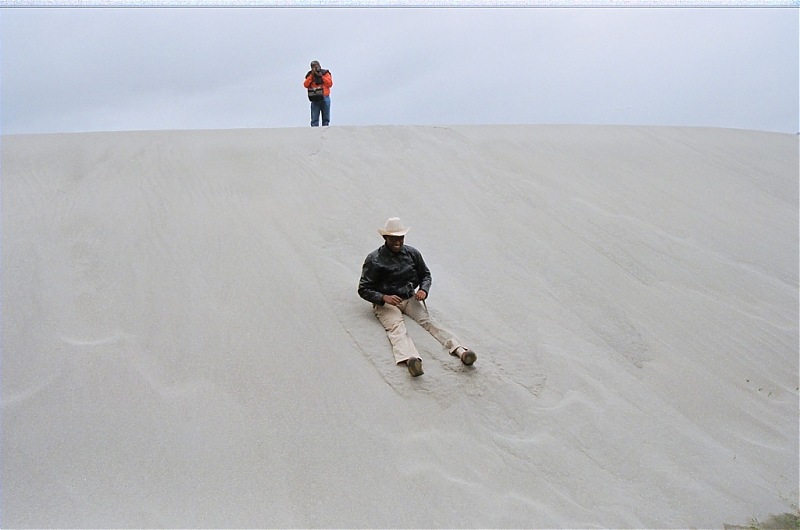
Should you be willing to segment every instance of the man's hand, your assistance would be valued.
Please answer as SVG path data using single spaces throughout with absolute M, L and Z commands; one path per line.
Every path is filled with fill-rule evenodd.
M 389 304 L 395 306 L 399 306 L 402 302 L 402 298 L 396 295 L 383 295 L 382 299 L 383 299 L 384 303 Z
M 419 289 L 415 294 L 415 296 L 416 300 L 420 301 L 424 301 L 427 297 L 427 293 L 423 290 Z

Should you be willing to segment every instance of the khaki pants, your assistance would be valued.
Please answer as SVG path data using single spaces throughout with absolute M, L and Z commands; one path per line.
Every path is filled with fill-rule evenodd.
M 391 343 L 393 354 L 397 364 L 403 363 L 412 357 L 419 357 L 419 354 L 412 340 L 408 335 L 402 314 L 408 315 L 442 344 L 448 352 L 452 352 L 461 346 L 459 340 L 450 332 L 434 322 L 423 303 L 413 298 L 402 301 L 401 306 L 395 306 L 388 304 L 373 306 L 375 314 L 383 326 Z

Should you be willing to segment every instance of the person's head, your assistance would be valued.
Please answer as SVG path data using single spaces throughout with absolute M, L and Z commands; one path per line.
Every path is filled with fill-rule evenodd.
M 403 247 L 404 243 L 404 236 L 397 236 L 385 235 L 384 238 L 386 246 L 393 252 L 396 253 L 401 251 Z
M 404 237 L 411 227 L 405 227 L 399 217 L 392 217 L 387 220 L 383 228 L 378 229 L 379 234 L 383 236 L 386 246 L 393 252 L 399 252 L 402 250 L 404 243 Z
M 313 60 L 310 64 L 311 69 L 314 71 L 321 69 L 319 61 Z

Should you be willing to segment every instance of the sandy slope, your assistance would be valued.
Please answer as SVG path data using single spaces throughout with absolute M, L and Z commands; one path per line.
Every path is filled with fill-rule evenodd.
M 114 133 L 2 137 L 2 526 L 237 527 L 719 527 L 797 508 L 798 482 L 798 140 L 794 135 L 713 129 L 549 126 L 469 127 L 457 126 Z M 425 359 L 426 375 L 415 380 L 394 364 L 385 334 L 355 290 L 363 257 L 382 243 L 375 229 L 396 214 L 413 227 L 406 242 L 422 250 L 435 277 L 428 307 L 480 355 L 474 368 L 463 367 L 418 327 L 409 328 Z

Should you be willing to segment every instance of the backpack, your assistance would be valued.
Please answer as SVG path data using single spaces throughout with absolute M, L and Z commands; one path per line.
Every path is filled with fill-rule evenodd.
M 323 87 L 319 87 L 313 88 L 312 87 L 308 88 L 308 97 L 309 101 L 320 101 L 324 99 Z

